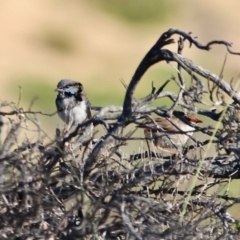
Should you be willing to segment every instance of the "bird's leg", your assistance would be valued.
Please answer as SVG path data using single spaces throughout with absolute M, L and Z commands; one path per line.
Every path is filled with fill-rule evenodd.
M 148 151 L 148 157 L 152 156 L 151 155 L 150 147 L 149 142 L 146 138 L 146 140 Z

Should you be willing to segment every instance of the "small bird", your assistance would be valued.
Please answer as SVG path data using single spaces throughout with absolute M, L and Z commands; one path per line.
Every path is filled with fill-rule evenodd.
M 64 80 L 60 80 L 55 91 L 59 93 L 58 94 L 55 102 L 56 104 L 58 115 L 67 125 L 68 131 L 72 126 L 76 126 L 79 124 L 81 124 L 87 120 L 91 118 L 91 111 L 90 104 L 88 100 L 87 96 L 83 89 L 83 85 L 79 82 L 74 81 L 69 79 L 62 79 Z
M 158 117 L 152 120 L 153 119 L 148 118 L 145 122 L 146 127 L 144 129 L 144 134 L 147 139 L 153 139 L 153 143 L 156 147 L 156 148 L 161 150 L 165 152 L 168 152 L 172 154 L 176 154 L 180 147 L 184 146 L 187 141 L 192 134 L 195 127 L 198 123 L 202 123 L 203 122 L 194 115 L 193 113 L 185 114 L 179 111 L 174 111 L 172 117 L 170 118 Z M 148 145 L 149 151 L 150 151 L 149 145 Z

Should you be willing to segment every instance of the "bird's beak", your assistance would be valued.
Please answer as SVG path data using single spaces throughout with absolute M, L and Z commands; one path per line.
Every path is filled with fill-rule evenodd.
M 53 91 L 58 92 L 62 92 L 64 90 L 57 88 Z

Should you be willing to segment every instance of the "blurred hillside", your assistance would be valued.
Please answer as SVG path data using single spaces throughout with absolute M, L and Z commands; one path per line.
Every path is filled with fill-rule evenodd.
M 1 17 L 0 26 L 1 30 L 0 47 L 1 56 L 0 61 L 1 100 L 17 101 L 19 93 L 18 85 L 22 87 L 22 93 L 21 106 L 28 107 L 30 102 L 35 96 L 39 97 L 33 106 L 34 111 L 55 112 L 55 94 L 54 89 L 58 81 L 62 78 L 71 78 L 82 82 L 93 105 L 102 106 L 110 104 L 122 104 L 125 91 L 119 80 L 123 79 L 128 83 L 139 62 L 161 33 L 171 27 L 175 27 L 185 31 L 192 31 L 194 36 L 197 35 L 202 43 L 215 39 L 221 39 L 234 43 L 234 50 L 240 50 L 240 20 L 236 11 L 240 6 L 240 2 L 236 0 L 230 2 L 217 0 L 207 1 L 196 0 L 191 5 L 187 0 L 182 0 L 181 4 L 176 1 L 161 1 L 155 0 L 150 3 L 144 0 L 112 1 L 103 0 L 89 1 L 72 0 L 66 1 L 48 0 L 36 1 L 15 1 L 0 1 L 0 11 Z M 194 47 L 190 50 L 185 47 L 185 55 L 204 67 L 216 73 L 220 72 L 221 67 L 226 51 L 223 47 L 214 47 L 211 53 L 197 51 Z M 144 96 L 150 92 L 151 86 L 151 81 L 155 81 L 156 86 L 161 85 L 161 81 L 166 79 L 175 71 L 168 65 L 164 63 L 155 66 L 148 72 L 141 83 L 137 92 L 139 96 Z M 224 77 L 228 80 L 239 75 L 239 61 L 229 55 Z M 56 117 L 41 117 L 42 122 L 46 129 L 52 132 L 54 127 L 61 121 Z M 168 103 L 163 100 L 157 104 L 164 105 Z

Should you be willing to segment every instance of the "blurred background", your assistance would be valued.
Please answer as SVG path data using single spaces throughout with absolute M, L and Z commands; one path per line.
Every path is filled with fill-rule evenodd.
M 172 27 L 178 28 L 187 32 L 191 31 L 203 44 L 214 39 L 226 40 L 234 43 L 233 50 L 240 51 L 240 18 L 237 10 L 240 6 L 240 2 L 236 0 L 230 2 L 217 0 L 207 1 L 196 0 L 191 4 L 186 0 L 180 2 L 171 0 L 166 1 L 152 0 L 151 2 L 143 0 L 126 0 L 116 1 L 98 0 L 92 1 L 74 0 L 62 1 L 58 0 L 6 1 L 0 0 L 0 27 L 1 31 L 0 44 L 0 79 L 1 83 L 0 96 L 0 101 L 17 101 L 19 97 L 19 85 L 22 89 L 22 96 L 20 105 L 25 108 L 29 107 L 31 100 L 38 97 L 32 106 L 33 110 L 51 113 L 55 111 L 55 100 L 56 94 L 54 90 L 58 81 L 63 78 L 70 78 L 82 82 L 93 106 L 105 106 L 111 104 L 121 105 L 123 101 L 125 90 L 120 82 L 120 78 L 128 83 L 142 58 L 162 33 Z M 198 50 L 193 46 L 190 50 L 186 44 L 184 55 L 206 68 L 218 74 L 221 68 L 226 52 L 224 47 L 214 46 L 210 53 Z M 142 80 L 137 90 L 137 97 L 143 97 L 151 92 L 151 82 L 154 81 L 157 88 L 175 72 L 172 67 L 162 62 L 149 70 Z M 239 77 L 239 59 L 229 55 L 224 76 L 226 80 Z M 49 133 L 54 132 L 55 124 L 62 124 L 58 118 L 54 117 L 39 117 L 43 126 Z M 162 99 L 157 105 L 169 105 L 168 101 Z M 171 49 L 176 50 L 177 46 L 173 45 Z
M 93 106 L 122 105 L 125 91 L 120 81 L 122 79 L 128 83 L 141 60 L 162 33 L 172 27 L 188 32 L 193 32 L 193 36 L 197 36 L 202 45 L 212 40 L 225 40 L 233 43 L 233 51 L 240 51 L 240 21 L 239 14 L 240 4 L 239 0 L 223 1 L 215 0 L 207 1 L 197 0 L 193 1 L 155 0 L 121 0 L 117 1 L 99 0 L 90 1 L 76 0 L 63 1 L 59 0 L 37 0 L 6 1 L 0 0 L 0 27 L 1 31 L 0 38 L 0 101 L 18 102 L 19 96 L 19 85 L 22 91 L 20 105 L 26 110 L 34 98 L 38 98 L 33 102 L 32 110 L 52 113 L 56 111 L 55 104 L 56 93 L 54 91 L 59 80 L 63 78 L 69 78 L 82 82 Z M 227 50 L 222 46 L 214 46 L 210 53 L 198 50 L 193 46 L 190 50 L 186 44 L 183 54 L 201 66 L 219 75 Z M 163 62 L 151 68 L 142 79 L 136 93 L 136 97 L 144 97 L 150 93 L 152 80 L 157 88 L 167 79 L 176 73 L 170 65 Z M 237 80 L 239 74 L 240 64 L 239 57 L 228 55 L 227 62 L 224 73 L 224 79 L 229 81 L 233 78 Z M 56 115 L 52 117 L 40 116 L 41 126 L 49 136 L 53 136 L 56 126 L 63 125 Z M 170 102 L 164 98 L 154 104 L 160 106 L 169 106 Z M 169 84 L 167 89 L 178 90 L 174 85 Z M 176 51 L 178 45 L 171 45 L 171 49 Z

